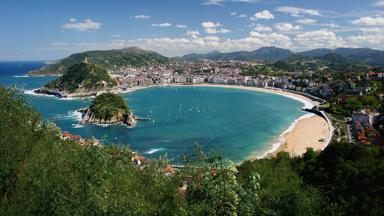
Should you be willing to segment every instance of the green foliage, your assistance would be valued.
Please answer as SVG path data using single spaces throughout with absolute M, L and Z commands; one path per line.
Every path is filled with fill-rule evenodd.
M 294 72 L 295 70 L 295 65 L 289 62 L 281 60 L 278 61 L 272 64 L 272 66 L 274 69 L 279 71 L 280 69 L 281 71 Z
M 349 116 L 355 111 L 362 109 L 377 110 L 380 108 L 380 102 L 376 96 L 372 95 L 364 95 L 360 96 L 349 96 L 345 101 L 345 103 L 339 104 L 331 104 L 331 105 L 327 110 L 330 112 L 338 115 Z
M 384 149 L 344 143 L 333 143 L 320 153 L 310 149 L 301 157 L 292 158 L 286 153 L 280 153 L 275 157 L 245 162 L 235 167 L 216 153 L 204 154 L 201 148 L 197 147 L 197 153 L 188 158 L 188 166 L 170 176 L 164 175 L 163 167 L 170 162 L 163 160 L 153 160 L 140 167 L 131 162 L 132 153 L 127 149 L 119 147 L 99 147 L 91 145 L 83 145 L 59 139 L 59 130 L 55 126 L 40 119 L 40 115 L 31 108 L 17 90 L 0 87 L 0 161 L 2 165 L 0 175 L 1 215 L 228 215 L 384 215 Z M 187 191 L 183 194 L 177 193 L 181 182 L 187 183 Z M 199 161 L 196 166 L 192 165 L 194 160 Z
M 107 71 L 95 64 L 82 62 L 82 63 L 77 64 L 70 67 L 68 69 L 61 77 L 46 84 L 45 87 L 52 89 L 58 89 L 67 91 L 71 93 L 75 92 L 79 87 L 83 87 L 87 89 L 95 88 L 100 87 L 104 87 L 103 81 L 106 82 L 107 86 L 111 87 L 116 85 L 116 81 L 112 80 Z
M 245 76 L 250 76 L 255 77 L 259 75 L 264 75 L 277 76 L 281 76 L 286 75 L 286 73 L 272 70 L 272 69 L 270 66 L 266 65 L 261 65 L 257 66 L 254 66 L 246 68 L 243 68 L 241 73 L 239 74 Z
M 67 69 L 76 64 L 80 63 L 86 59 L 90 62 L 99 65 L 104 68 L 109 69 L 113 69 L 116 67 L 124 67 L 131 66 L 136 67 L 145 66 L 153 64 L 166 64 L 169 60 L 165 57 L 155 52 L 141 50 L 134 47 L 129 48 L 116 50 L 107 50 L 89 51 L 81 53 L 77 53 L 73 54 L 57 63 L 48 65 L 37 71 L 33 71 L 29 73 L 30 75 L 53 74 L 60 74 L 64 73 Z
M 1 204 L 0 215 L 171 215 L 176 208 L 174 200 L 176 189 L 171 180 L 164 175 L 161 168 L 155 163 L 142 170 L 131 162 L 131 152 L 121 148 L 102 148 L 94 146 L 81 146 L 75 143 L 61 140 L 51 126 L 41 121 L 39 115 L 25 103 L 24 99 L 16 90 L 10 90 L 0 87 L 0 144 L 1 176 L 0 180 Z
M 317 156 L 311 156 L 309 160 L 306 158 L 299 159 L 297 163 L 303 165 L 298 168 L 298 172 L 302 175 L 306 183 L 320 189 L 321 192 L 326 195 L 330 203 L 337 207 L 338 211 L 343 215 L 384 215 L 384 204 L 384 154 L 383 150 L 376 147 L 367 148 L 359 145 L 343 143 L 336 143 L 330 145 L 322 152 Z
M 200 171 L 200 172 L 189 185 L 188 190 L 188 201 L 191 206 L 192 211 L 194 209 L 198 210 L 195 214 L 202 215 L 237 215 L 238 210 L 239 206 L 240 198 L 238 194 L 241 189 L 240 185 L 237 182 L 234 172 L 229 169 L 217 169 L 205 170 L 205 169 Z
M 105 93 L 98 95 L 91 103 L 90 108 L 92 112 L 95 116 L 96 118 L 101 119 L 109 120 L 110 119 L 114 116 L 120 113 L 127 114 L 129 114 L 129 110 L 127 105 L 124 99 L 121 95 L 110 93 Z
M 322 196 L 315 188 L 306 186 L 297 173 L 292 169 L 291 160 L 287 153 L 281 153 L 275 158 L 251 161 L 247 161 L 241 164 L 238 168 L 239 173 L 238 175 L 241 182 L 247 179 L 257 171 L 261 178 L 260 183 L 259 202 L 254 203 L 253 208 L 254 215 L 319 215 L 322 211 Z

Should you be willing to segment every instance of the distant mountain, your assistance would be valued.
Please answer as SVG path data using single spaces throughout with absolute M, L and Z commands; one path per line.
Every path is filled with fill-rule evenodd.
M 312 57 L 308 56 L 300 55 L 297 54 L 285 59 L 277 61 L 271 65 L 275 70 L 288 71 L 313 71 L 327 69 L 335 71 L 343 72 L 366 71 L 373 67 L 363 63 L 359 63 L 334 52 L 330 52 L 320 56 L 316 56 Z
M 384 51 L 366 48 L 349 48 L 327 49 L 323 48 L 294 53 L 287 49 L 283 49 L 275 47 L 263 47 L 253 51 L 242 51 L 223 53 L 218 51 L 214 51 L 209 53 L 203 54 L 191 54 L 183 56 L 183 59 L 191 61 L 202 60 L 204 59 L 209 60 L 253 60 L 276 61 L 291 58 L 298 58 L 299 56 L 310 57 L 319 57 L 327 55 L 332 53 L 337 54 L 345 58 L 350 61 L 357 62 L 361 64 L 367 64 L 375 66 L 384 66 Z
M 155 52 L 145 50 L 135 47 L 127 47 L 129 48 L 120 49 L 106 50 L 88 51 L 80 53 L 75 53 L 64 59 L 58 61 L 52 64 L 48 64 L 48 65 L 38 70 L 29 72 L 29 75 L 37 75 L 58 74 L 62 74 L 70 67 L 83 61 L 87 58 L 87 61 L 101 66 L 106 69 L 111 69 L 115 67 L 128 66 L 143 66 L 153 64 L 165 64 L 169 62 L 169 59 Z
M 315 57 L 322 56 L 331 52 L 333 51 L 331 49 L 319 48 L 321 49 L 316 49 L 300 52 L 299 52 L 295 54 L 309 57 Z
M 298 53 L 296 54 L 311 57 L 318 57 L 327 54 L 331 53 L 335 53 L 340 55 L 352 61 L 376 66 L 380 66 L 383 67 L 384 65 L 384 51 L 366 48 L 338 48 L 333 50 L 329 49 L 317 49 Z
M 184 59 L 192 61 L 205 59 L 210 60 L 225 60 L 223 61 L 232 60 L 245 60 L 243 61 L 255 60 L 274 61 L 286 58 L 294 54 L 294 53 L 286 49 L 279 48 L 275 47 L 263 47 L 253 51 L 242 51 L 223 53 L 218 51 L 214 51 L 209 53 L 203 54 L 196 54 L 196 53 L 183 56 Z

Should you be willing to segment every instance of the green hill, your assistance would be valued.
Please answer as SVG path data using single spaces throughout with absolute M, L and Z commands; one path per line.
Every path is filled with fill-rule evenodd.
M 102 94 L 97 96 L 92 102 L 90 106 L 91 111 L 94 113 L 97 118 L 107 119 L 121 111 L 128 113 L 129 113 L 129 110 L 127 105 L 123 97 L 117 94 L 109 93 L 104 93 Z
M 71 66 L 66 70 L 62 76 L 46 84 L 43 88 L 43 90 L 52 90 L 62 92 L 73 93 L 80 90 L 83 91 L 101 90 L 115 86 L 118 83 L 111 78 L 106 70 L 95 64 L 86 62 L 82 62 Z
M 221 60 L 225 61 L 232 60 L 237 60 L 248 61 L 255 60 L 274 61 L 286 58 L 293 54 L 290 50 L 274 47 L 262 47 L 252 51 L 241 51 L 225 53 L 220 52 L 216 50 L 209 53 L 203 54 L 195 54 L 197 53 L 185 55 L 184 54 L 183 59 L 193 61 L 205 59 L 212 60 Z
M 109 50 L 105 50 L 89 51 L 78 53 L 73 54 L 66 58 L 61 60 L 56 63 L 48 65 L 38 70 L 29 72 L 30 76 L 38 75 L 63 74 L 68 68 L 85 60 L 86 60 L 92 63 L 97 64 L 106 69 L 112 69 L 116 67 L 121 67 L 130 66 L 137 67 L 155 64 L 164 64 L 168 63 L 169 59 L 155 52 L 144 50 L 134 47 L 129 47 L 129 48 Z
M 326 68 L 333 71 L 342 72 L 358 72 L 370 70 L 371 66 L 354 61 L 344 57 L 336 53 L 326 53 L 328 54 L 313 57 L 301 55 L 294 55 L 286 59 L 281 60 L 276 62 L 272 64 L 272 68 L 276 70 L 287 71 L 314 71 L 321 70 Z

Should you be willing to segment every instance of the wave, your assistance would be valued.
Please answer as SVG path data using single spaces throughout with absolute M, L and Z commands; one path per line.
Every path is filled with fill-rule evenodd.
M 30 76 L 26 75 L 15 75 L 11 77 L 20 78 L 27 78 Z
M 75 128 L 82 128 L 85 126 L 81 124 L 72 124 L 72 127 Z
M 67 114 L 58 114 L 54 115 L 55 120 L 56 119 L 63 120 L 72 120 L 81 121 L 82 113 L 76 110 L 74 111 L 68 111 Z
M 160 151 L 164 151 L 166 149 L 162 148 L 152 148 L 144 153 L 149 154 L 153 154 Z
M 36 96 L 42 97 L 46 97 L 57 98 L 57 97 L 53 95 L 43 94 L 38 94 L 34 92 L 34 91 L 39 89 L 33 89 L 31 90 L 25 90 L 24 91 L 23 90 L 24 94 Z
M 60 98 L 57 99 L 61 100 L 69 100 L 67 101 L 76 100 L 86 100 L 91 99 L 96 97 L 94 96 L 88 96 L 84 97 L 74 97 Z
M 23 90 L 24 94 L 36 96 L 43 97 L 49 97 L 54 98 L 58 100 L 69 100 L 67 101 L 74 100 L 88 100 L 94 98 L 95 98 L 95 96 L 79 97 L 62 98 L 58 98 L 57 96 L 53 95 L 43 94 L 39 94 L 34 92 L 35 90 L 39 90 L 37 89 L 24 90 L 26 89 Z
M 295 95 L 285 94 L 279 94 L 286 97 L 300 102 L 303 103 L 304 106 L 301 108 L 306 109 L 312 109 L 314 105 L 313 106 L 313 102 L 312 104 L 309 99 L 304 98 L 304 97 L 305 96 L 301 97 Z

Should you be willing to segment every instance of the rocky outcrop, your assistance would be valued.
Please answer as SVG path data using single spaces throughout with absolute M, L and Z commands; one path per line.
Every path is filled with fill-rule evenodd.
M 63 92 L 51 90 L 46 89 L 42 88 L 34 90 L 35 95 L 36 94 L 40 94 L 51 95 L 55 96 L 59 98 L 63 98 L 67 96 L 65 95 L 68 95 Z
M 137 122 L 135 115 L 131 113 L 124 112 L 120 112 L 108 119 L 102 119 L 98 118 L 92 113 L 91 109 L 88 108 L 86 109 L 79 110 L 82 114 L 81 124 L 105 124 L 109 125 L 114 124 L 120 124 L 118 123 L 124 124 L 130 127 L 132 127 L 136 126 Z
M 44 87 L 34 90 L 35 95 L 36 94 L 40 94 L 51 95 L 55 96 L 59 98 L 76 98 L 85 97 L 96 96 L 103 93 L 107 92 L 118 93 L 119 91 L 119 89 L 115 87 L 113 88 L 84 89 L 80 89 L 73 93 L 69 93 L 66 91 L 61 91 L 58 89 L 50 89 Z

